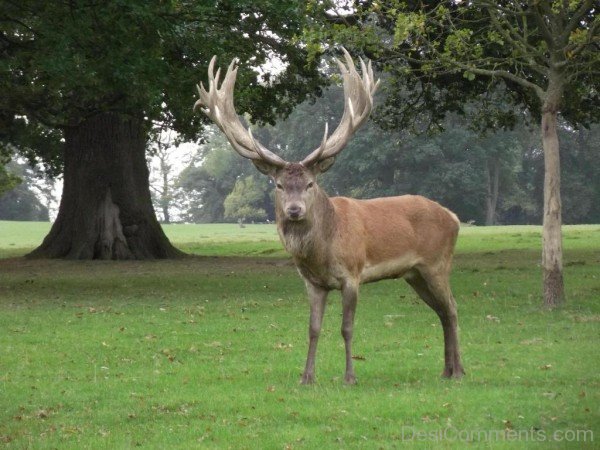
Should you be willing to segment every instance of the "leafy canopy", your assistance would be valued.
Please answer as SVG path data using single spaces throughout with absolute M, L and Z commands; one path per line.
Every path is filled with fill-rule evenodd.
M 341 9 L 338 2 L 326 1 L 314 2 L 316 10 L 329 19 L 315 22 L 305 38 L 313 43 L 311 48 L 323 50 L 321 42 L 340 43 L 361 51 L 374 60 L 389 76 L 386 103 L 386 124 L 397 127 L 404 127 L 423 116 L 435 124 L 449 111 L 461 112 L 469 99 L 479 99 L 498 86 L 504 90 L 506 98 L 516 105 L 527 108 L 536 120 L 540 116 L 542 105 L 550 93 L 562 95 L 561 115 L 573 125 L 596 123 L 600 118 L 600 24 L 597 5 L 591 0 L 549 1 L 513 1 L 497 2 L 489 0 L 461 1 L 418 1 L 380 0 L 341 2 L 352 6 Z M 505 114 L 501 125 L 510 127 L 522 119 L 516 115 Z M 558 81 L 559 88 L 552 86 L 551 80 Z
M 272 122 L 278 114 L 287 114 L 295 104 L 316 91 L 323 81 L 316 70 L 316 62 L 307 63 L 305 52 L 296 40 L 305 23 L 304 2 L 254 0 L 192 1 L 132 0 L 49 2 L 23 0 L 3 3 L 3 19 L 0 23 L 0 74 L 0 88 L 7 96 L 0 106 L 0 123 L 5 131 L 0 138 L 3 142 L 11 142 L 59 165 L 61 132 L 52 131 L 75 125 L 98 112 L 113 111 L 145 119 L 149 130 L 156 122 L 173 128 L 184 138 L 197 138 L 206 119 L 190 109 L 196 99 L 195 84 L 206 77 L 206 67 L 213 54 L 218 54 L 220 65 L 227 65 L 235 56 L 240 60 L 236 100 L 239 111 L 247 111 L 256 119 Z M 257 68 L 274 55 L 288 65 L 279 76 L 259 75 Z

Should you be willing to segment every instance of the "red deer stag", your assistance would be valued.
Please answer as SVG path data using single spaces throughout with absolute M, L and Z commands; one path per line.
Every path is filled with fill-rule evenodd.
M 341 197 L 329 198 L 316 182 L 317 175 L 328 170 L 336 157 L 359 127 L 365 122 L 373 106 L 373 96 L 380 81 L 375 82 L 371 65 L 360 60 L 362 76 L 358 73 L 348 52 L 344 48 L 345 64 L 337 60 L 343 79 L 345 106 L 341 122 L 332 135 L 328 136 L 327 124 L 321 144 L 302 161 L 289 163 L 270 151 L 253 138 L 251 131 L 242 125 L 234 108 L 233 93 L 237 70 L 234 59 L 229 67 L 219 88 L 220 69 L 214 74 L 215 56 L 208 67 L 209 86 L 207 91 L 202 84 L 198 88 L 200 99 L 195 103 L 224 133 L 235 150 L 242 156 L 251 160 L 259 171 L 271 177 L 276 185 L 276 219 L 279 236 L 287 251 L 292 255 L 298 270 L 305 282 L 310 300 L 309 345 L 306 366 L 300 382 L 307 384 L 315 381 L 315 357 L 327 296 L 331 290 L 337 289 L 342 291 L 343 316 L 341 332 L 345 342 L 346 369 L 344 382 L 355 383 L 351 346 L 354 318 L 360 284 L 384 279 L 404 277 L 419 295 L 438 315 L 442 324 L 445 344 L 443 377 L 459 377 L 463 375 L 458 341 L 456 305 L 449 284 L 452 256 L 459 229 L 459 221 L 454 214 L 434 201 L 412 195 L 364 200 Z

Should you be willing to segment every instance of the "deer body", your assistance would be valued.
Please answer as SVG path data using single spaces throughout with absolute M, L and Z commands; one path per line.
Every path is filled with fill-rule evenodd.
M 292 256 L 301 274 L 307 281 L 327 289 L 340 289 L 344 280 L 350 279 L 361 284 L 385 279 L 402 277 L 414 267 L 420 264 L 450 264 L 459 224 L 455 215 L 438 204 L 420 196 L 405 195 L 405 196 L 381 198 L 369 200 L 359 200 L 343 197 L 325 198 L 305 223 L 300 225 L 286 219 L 284 214 L 278 213 L 277 228 L 283 245 Z M 423 217 L 429 226 L 429 230 L 423 229 Z
M 305 282 L 310 301 L 309 346 L 305 369 L 301 381 L 306 384 L 314 382 L 316 351 L 328 293 L 332 290 L 341 290 L 343 315 L 341 331 L 345 342 L 346 383 L 355 383 L 352 355 L 353 326 L 360 284 L 391 278 L 404 277 L 417 293 L 438 315 L 444 331 L 444 377 L 461 377 L 464 372 L 460 360 L 456 306 L 449 284 L 452 257 L 460 223 L 454 214 L 437 203 L 420 196 L 407 195 L 366 200 L 338 197 L 329 198 L 317 183 L 317 175 L 327 171 L 350 137 L 367 118 L 372 107 L 372 97 L 379 83 L 374 82 L 372 68 L 361 60 L 363 77 L 358 74 L 348 53 L 344 49 L 346 65 L 338 61 L 344 80 L 344 90 L 347 101 L 341 123 L 330 137 L 326 126 L 322 143 L 301 162 L 290 163 L 282 159 L 255 141 L 251 133 L 241 125 L 233 107 L 233 89 L 237 69 L 231 63 L 220 90 L 218 86 L 220 71 L 213 73 L 214 57 L 209 68 L 209 92 L 199 87 L 200 100 L 196 103 L 225 133 L 233 147 L 241 156 L 251 159 L 258 170 L 271 177 L 276 186 L 275 206 L 278 232 L 284 247 L 292 256 L 299 272 Z

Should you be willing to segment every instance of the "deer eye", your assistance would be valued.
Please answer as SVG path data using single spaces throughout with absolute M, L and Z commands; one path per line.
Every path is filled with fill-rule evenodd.
M 314 185 L 314 183 L 313 182 L 309 182 L 306 188 L 307 189 L 309 189 L 313 187 Z
M 283 186 L 281 184 L 277 183 L 276 186 L 277 189 L 282 190 L 283 190 Z

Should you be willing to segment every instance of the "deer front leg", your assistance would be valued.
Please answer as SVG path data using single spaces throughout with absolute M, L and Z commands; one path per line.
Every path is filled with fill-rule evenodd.
M 328 291 L 310 283 L 306 282 L 307 291 L 309 296 L 310 306 L 309 337 L 309 346 L 305 369 L 301 379 L 301 384 L 312 384 L 315 380 L 315 362 L 318 339 L 320 334 Z
M 354 373 L 352 355 L 352 343 L 354 319 L 358 296 L 358 285 L 347 281 L 342 288 L 342 297 L 343 315 L 341 332 L 345 343 L 346 363 L 345 382 L 348 384 L 356 384 L 356 378 Z

